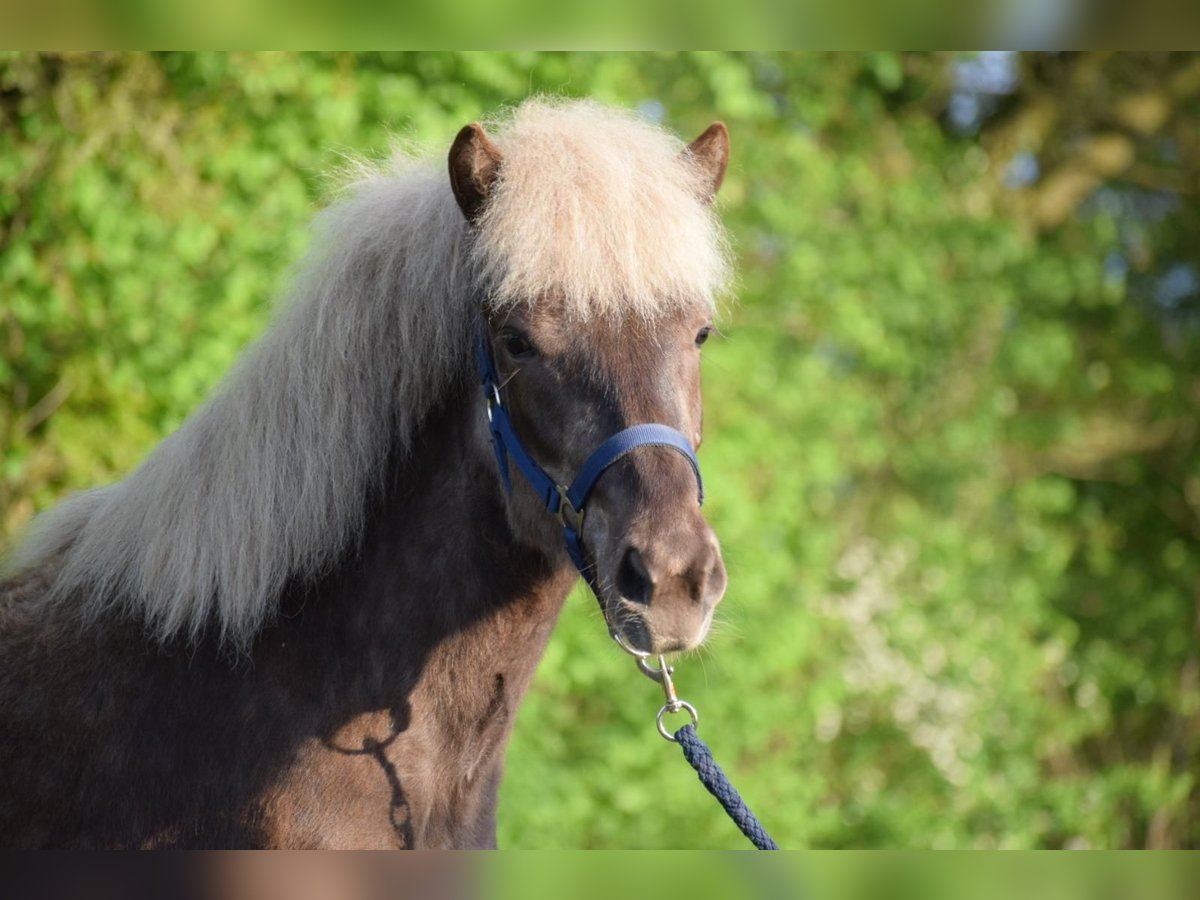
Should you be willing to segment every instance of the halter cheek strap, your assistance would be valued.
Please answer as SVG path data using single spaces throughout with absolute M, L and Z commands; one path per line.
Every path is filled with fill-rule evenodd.
M 662 424 L 643 424 L 631 426 L 609 437 L 593 451 L 569 486 L 559 485 L 528 453 L 514 429 L 511 418 L 500 396 L 499 379 L 486 329 L 481 326 L 476 335 L 476 358 L 485 397 L 491 437 L 501 479 L 506 491 L 511 491 L 510 459 L 516 465 L 549 512 L 558 518 L 563 527 L 564 541 L 571 560 L 595 592 L 597 587 L 594 575 L 585 564 L 582 534 L 587 500 L 599 479 L 609 467 L 634 450 L 643 446 L 660 446 L 675 449 L 687 459 L 696 478 L 699 504 L 704 504 L 704 490 L 698 462 L 690 441 L 678 430 Z

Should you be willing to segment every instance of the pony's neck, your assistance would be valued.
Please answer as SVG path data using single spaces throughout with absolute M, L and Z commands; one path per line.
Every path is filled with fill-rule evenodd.
M 409 738 L 426 753 L 468 753 L 461 770 L 468 772 L 501 751 L 517 708 L 576 576 L 551 527 L 522 535 L 514 534 L 473 379 L 464 379 L 424 422 L 372 505 L 358 549 L 318 584 L 286 595 L 278 624 L 263 634 L 258 648 L 270 654 L 273 641 L 295 638 L 309 650 L 285 655 L 292 666 L 318 666 L 323 658 L 336 672 L 336 681 L 351 685 L 328 710 L 328 726 L 339 729 L 360 713 L 387 708 L 403 732 L 394 749 L 402 756 Z M 484 742 L 463 751 L 464 734 Z

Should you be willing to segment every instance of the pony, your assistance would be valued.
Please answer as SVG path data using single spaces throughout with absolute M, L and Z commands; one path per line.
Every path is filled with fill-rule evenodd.
M 533 98 L 486 123 L 464 126 L 442 160 L 399 153 L 382 165 L 359 164 L 343 193 L 317 217 L 312 246 L 271 326 L 203 405 L 122 481 L 71 497 L 36 520 L 0 587 L 0 844 L 11 847 L 144 848 L 478 848 L 495 846 L 497 791 L 514 716 L 576 576 L 556 521 L 526 480 L 498 469 L 472 349 L 477 341 L 495 361 L 495 391 L 530 457 L 559 484 L 567 484 L 593 449 L 618 430 L 642 423 L 665 423 L 697 447 L 701 440 L 700 351 L 731 273 L 727 240 L 712 203 L 729 161 L 728 131 L 718 121 L 690 144 L 628 112 L 591 102 Z M 636 653 L 690 650 L 703 640 L 727 582 L 719 544 L 700 511 L 689 461 L 667 446 L 643 446 L 615 461 L 594 488 L 582 528 L 582 563 L 611 632 Z

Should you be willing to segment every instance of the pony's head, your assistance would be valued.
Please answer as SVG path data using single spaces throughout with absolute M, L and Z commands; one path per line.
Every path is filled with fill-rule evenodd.
M 710 205 L 727 168 L 729 134 L 719 122 L 686 147 L 647 123 L 593 106 L 525 105 L 494 141 L 478 123 L 462 129 L 449 154 L 450 181 L 458 204 L 471 227 L 472 252 L 481 274 L 480 308 L 506 406 L 523 445 L 557 483 L 568 485 L 594 449 L 610 436 L 633 425 L 656 422 L 678 430 L 697 448 L 702 438 L 700 351 L 712 328 L 713 295 L 723 287 L 726 270 L 723 237 Z M 637 651 L 660 653 L 693 648 L 704 639 L 727 581 L 717 539 L 700 512 L 694 474 L 685 456 L 665 447 L 643 446 L 621 458 L 599 480 L 587 503 L 582 545 L 609 627 Z M 516 533 L 541 542 L 559 542 L 558 524 L 516 472 L 507 510 Z

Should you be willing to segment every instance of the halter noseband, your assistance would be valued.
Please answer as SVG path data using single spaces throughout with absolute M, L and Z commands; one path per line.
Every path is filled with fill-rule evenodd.
M 585 564 L 582 537 L 586 501 L 603 473 L 621 458 L 641 446 L 661 446 L 675 449 L 687 459 L 696 477 L 699 503 L 704 504 L 704 490 L 698 462 L 690 441 L 679 431 L 663 424 L 642 424 L 629 427 L 609 437 L 593 451 L 569 486 L 560 485 L 530 456 L 514 429 L 511 418 L 501 398 L 497 371 L 485 324 L 481 324 L 476 335 L 476 357 L 485 398 L 490 432 L 501 479 L 506 491 L 512 491 L 508 461 L 510 457 L 550 513 L 556 516 L 563 528 L 564 541 L 570 558 L 594 592 L 598 593 L 595 575 Z

